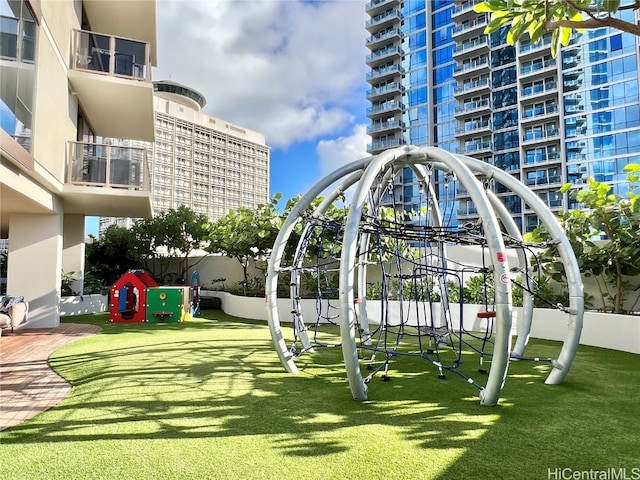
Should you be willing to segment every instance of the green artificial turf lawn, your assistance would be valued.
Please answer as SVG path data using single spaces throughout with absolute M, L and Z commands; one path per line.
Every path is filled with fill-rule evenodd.
M 339 348 L 321 349 L 296 359 L 301 374 L 287 374 L 279 363 L 266 324 L 229 317 L 219 311 L 204 311 L 201 318 L 178 324 L 110 324 L 106 315 L 75 317 L 67 321 L 96 323 L 104 328 L 101 334 L 78 340 L 56 351 L 49 361 L 53 368 L 73 385 L 72 393 L 58 405 L 31 420 L 0 433 L 0 479 L 121 479 L 357 479 L 549 479 L 549 469 L 594 470 L 626 468 L 628 477 L 640 470 L 640 355 L 581 346 L 568 378 L 559 386 L 544 385 L 549 365 L 529 362 L 512 362 L 498 407 L 480 406 L 476 389 L 451 372 L 444 381 L 437 379 L 437 370 L 424 360 L 410 357 L 394 358 L 389 371 L 391 381 L 383 382 L 378 374 L 369 385 L 369 401 L 359 403 L 352 400 Z M 560 343 L 531 340 L 527 352 L 541 357 L 558 355 Z

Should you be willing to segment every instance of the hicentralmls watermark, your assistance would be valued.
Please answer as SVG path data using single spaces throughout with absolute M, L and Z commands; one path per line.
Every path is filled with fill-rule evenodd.
M 590 469 L 560 468 L 548 468 L 547 480 L 640 480 L 640 466 L 631 468 L 621 467 L 614 467 L 599 469 Z

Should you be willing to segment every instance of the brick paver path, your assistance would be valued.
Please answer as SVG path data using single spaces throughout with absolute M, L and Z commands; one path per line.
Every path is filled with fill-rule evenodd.
M 99 326 L 91 325 L 65 323 L 53 329 L 19 329 L 13 333 L 3 332 L 0 338 L 0 431 L 16 425 L 33 417 L 55 405 L 71 391 L 71 386 L 48 366 L 48 358 L 54 351 L 73 340 L 97 333 L 102 330 Z

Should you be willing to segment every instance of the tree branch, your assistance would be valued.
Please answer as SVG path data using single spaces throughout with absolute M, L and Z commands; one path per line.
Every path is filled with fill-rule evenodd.
M 598 18 L 589 7 L 583 7 L 577 4 L 572 0 L 566 0 L 566 3 L 574 9 L 581 12 L 586 14 L 587 15 L 592 19 L 597 20 Z
M 640 26 L 638 25 L 626 22 L 617 18 L 608 16 L 603 18 L 592 18 L 580 21 L 562 20 L 548 21 L 544 22 L 544 28 L 548 30 L 553 30 L 562 27 L 566 27 L 574 29 L 590 29 L 606 27 L 610 27 L 632 34 L 636 36 L 640 36 Z

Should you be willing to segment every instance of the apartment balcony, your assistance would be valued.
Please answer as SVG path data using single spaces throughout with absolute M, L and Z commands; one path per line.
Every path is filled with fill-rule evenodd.
M 488 23 L 486 15 L 482 16 L 467 22 L 455 26 L 453 32 L 453 39 L 459 42 L 472 37 L 477 36 L 483 32 Z
M 402 138 L 393 138 L 390 139 L 375 141 L 371 144 L 367 144 L 367 152 L 374 155 L 388 149 L 393 148 L 407 144 Z
M 378 68 L 373 70 L 367 74 L 366 79 L 367 83 L 377 83 L 386 80 L 395 76 L 404 74 L 405 70 L 402 66 L 394 64 L 383 68 Z
M 156 1 L 92 1 L 83 0 L 82 6 L 89 24 L 94 31 L 122 38 L 133 38 L 149 44 L 149 56 L 153 67 L 157 66 L 157 56 Z
M 456 188 L 456 196 L 460 197 L 462 196 L 466 197 L 470 196 L 468 190 L 464 187 L 460 187 L 460 186 Z
M 390 26 L 397 22 L 401 22 L 404 17 L 398 8 L 390 11 L 382 13 L 373 17 L 365 23 L 365 28 L 369 31 L 386 28 Z
M 472 81 L 460 83 L 454 88 L 454 96 L 457 98 L 473 94 L 477 95 L 480 94 L 491 91 L 489 78 L 488 77 L 481 80 Z
M 454 67 L 454 78 L 458 78 L 462 76 L 476 75 L 487 74 L 490 72 L 488 57 L 486 57 Z
M 566 49 L 562 54 L 562 65 L 563 69 L 567 69 L 575 67 L 581 64 L 582 60 L 582 54 L 580 48 L 574 48 L 572 49 Z
M 479 134 L 491 132 L 491 123 L 488 119 L 483 121 L 469 122 L 465 123 L 463 127 L 456 128 L 455 133 L 456 137 L 459 138 L 471 136 L 475 136 Z
M 489 50 L 489 44 L 488 37 L 483 37 L 471 42 L 466 42 L 455 46 L 453 52 L 453 58 L 459 62 L 460 62 L 464 59 L 479 55 L 482 53 L 487 53 Z
M 558 106 L 556 105 L 549 105 L 544 108 L 526 109 L 523 112 L 520 118 L 521 123 L 529 123 L 535 121 L 544 120 L 558 117 L 559 113 Z
M 483 142 L 476 142 L 468 143 L 463 146 L 459 148 L 457 153 L 461 153 L 467 155 L 483 153 L 491 151 L 493 146 L 491 141 L 485 141 Z
M 551 176 L 540 176 L 528 178 L 527 177 L 525 181 L 527 186 L 532 187 L 548 187 L 551 185 L 559 185 L 562 183 L 562 179 L 560 175 L 553 175 Z
M 154 141 L 154 116 L 153 85 L 151 81 L 151 62 L 150 43 L 80 30 L 73 30 L 73 53 L 71 66 L 68 75 L 72 90 L 77 97 L 82 108 L 97 135 L 102 137 L 127 138 L 148 141 Z
M 551 35 L 546 35 L 539 41 L 533 44 L 527 42 L 525 43 L 521 43 L 518 52 L 518 56 L 521 61 L 530 59 L 534 57 L 541 52 L 546 52 L 550 50 L 551 40 Z
M 562 199 L 552 199 L 554 200 L 549 200 L 545 201 L 546 205 L 552 210 L 559 210 L 564 211 Z M 525 203 L 525 206 L 524 211 L 527 213 L 533 212 L 533 210 L 530 206 Z M 530 230 L 528 230 L 528 232 L 533 230 L 535 227 Z
M 368 108 L 366 111 L 366 116 L 373 119 L 382 115 L 388 115 L 395 113 L 401 113 L 405 109 L 405 105 L 403 103 L 396 101 L 390 101 L 382 104 L 378 104 Z
M 366 62 L 369 67 L 374 68 L 379 65 L 385 64 L 390 60 L 396 59 L 400 59 L 404 55 L 404 51 L 399 47 L 394 46 L 386 48 L 380 50 L 376 50 L 366 57 Z
M 567 211 L 567 210 L 564 206 L 563 200 L 561 199 L 558 199 L 554 200 L 550 200 L 546 202 L 545 202 L 551 211 L 552 210 L 556 215 L 560 215 L 563 213 Z
M 405 87 L 399 83 L 395 82 L 393 83 L 384 85 L 384 86 L 372 88 L 366 92 L 366 98 L 371 101 L 372 101 L 379 97 L 385 97 L 390 95 L 399 94 L 405 91 Z
M 532 99 L 543 99 L 555 96 L 557 96 L 558 90 L 556 81 L 551 81 L 544 84 L 538 84 L 522 88 L 520 92 L 520 98 L 529 100 Z
M 402 130 L 406 127 L 405 123 L 399 120 L 392 120 L 385 122 L 377 122 L 367 127 L 367 134 L 371 135 L 374 134 L 378 134 L 382 132 L 388 132 Z
M 538 165 L 547 165 L 560 162 L 560 154 L 557 152 L 552 152 L 548 153 L 543 153 L 539 155 L 533 156 L 525 156 L 524 159 L 525 166 Z
M 366 45 L 370 50 L 374 50 L 383 43 L 387 43 L 391 42 L 394 43 L 402 39 L 403 35 L 402 30 L 395 28 L 390 30 L 389 30 L 378 33 L 371 36 L 366 39 Z
M 455 118 L 460 119 L 472 115 L 477 115 L 479 114 L 491 112 L 491 105 L 488 98 L 477 101 L 465 103 L 455 109 Z
M 478 214 L 476 207 L 470 206 L 469 206 L 465 208 L 459 208 L 456 213 L 458 218 L 462 217 L 466 217 L 477 216 Z
M 99 216 L 148 217 L 152 214 L 149 169 L 145 148 L 78 142 L 69 142 L 69 150 L 65 182 L 62 195 L 64 200 L 66 213 Z
M 584 79 L 580 76 L 579 76 L 574 79 L 568 80 L 570 79 L 565 79 L 563 82 L 564 88 L 564 92 L 569 92 L 580 89 L 584 86 Z
M 468 18 L 480 15 L 474 11 L 473 8 L 476 4 L 480 3 L 484 0 L 469 0 L 465 1 L 456 3 L 453 10 L 452 17 L 456 22 L 460 22 Z
M 543 62 L 532 64 L 527 65 L 520 68 L 520 78 L 529 80 L 538 76 L 544 76 L 552 71 L 556 71 L 557 67 L 557 63 L 555 59 L 549 59 Z
M 372 17 L 378 15 L 391 8 L 398 8 L 400 5 L 400 0 L 373 0 L 365 4 L 365 10 L 368 15 Z
M 540 131 L 538 130 L 527 132 L 523 135 L 522 140 L 522 145 L 544 142 L 559 138 L 559 129 L 555 128 L 544 130 Z

